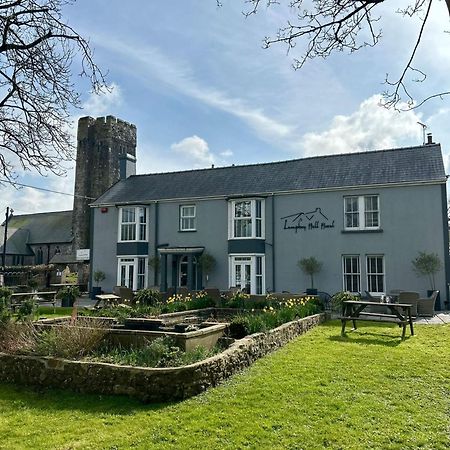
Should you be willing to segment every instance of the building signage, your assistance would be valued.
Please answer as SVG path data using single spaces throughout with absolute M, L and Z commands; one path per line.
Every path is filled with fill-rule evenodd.
M 89 260 L 90 258 L 90 249 L 80 249 L 76 251 L 76 257 L 77 261 L 82 261 Z
M 283 222 L 284 226 L 283 230 L 295 230 L 295 234 L 301 231 L 305 231 L 324 230 L 331 229 L 335 227 L 335 221 L 331 220 L 322 213 L 321 208 L 317 208 L 313 211 L 307 212 L 300 212 L 287 216 L 280 218 Z

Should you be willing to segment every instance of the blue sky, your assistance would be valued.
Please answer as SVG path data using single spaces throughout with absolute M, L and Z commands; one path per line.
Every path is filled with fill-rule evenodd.
M 435 141 L 442 143 L 446 164 L 450 153 L 450 132 L 449 125 L 450 97 L 433 101 L 414 111 L 400 114 L 377 106 L 387 72 L 397 77 L 409 56 L 418 28 L 417 20 L 403 17 L 383 5 L 381 26 L 384 36 L 378 47 L 365 49 L 353 55 L 342 53 L 325 60 L 312 60 L 299 72 L 291 68 L 293 56 L 302 52 L 300 46 L 287 55 L 285 46 L 277 45 L 267 49 L 262 48 L 263 37 L 275 34 L 278 27 L 295 18 L 287 8 L 276 5 L 246 19 L 242 14 L 245 4 L 237 0 L 223 0 L 223 8 L 217 8 L 215 0 L 165 1 L 79 0 L 65 10 L 68 22 L 91 42 L 98 64 L 108 72 L 108 80 L 113 87 L 112 92 L 101 96 L 91 95 L 86 81 L 76 79 L 77 87 L 82 94 L 83 110 L 74 112 L 74 134 L 78 117 L 112 115 L 135 124 L 138 130 L 137 173 L 145 173 L 237 164 L 265 162 L 310 156 L 416 145 L 422 143 L 422 133 L 417 121 L 426 122 Z M 416 64 L 427 72 L 427 83 L 412 86 L 420 95 L 449 90 L 450 56 L 450 34 L 443 33 L 450 28 L 445 2 L 439 1 L 434 4 Z M 72 208 L 72 198 L 28 189 L 1 188 L 0 212 L 9 205 L 19 214 Z M 30 173 L 21 174 L 21 182 L 66 192 L 73 192 L 74 167 L 69 165 L 67 178 L 43 177 Z

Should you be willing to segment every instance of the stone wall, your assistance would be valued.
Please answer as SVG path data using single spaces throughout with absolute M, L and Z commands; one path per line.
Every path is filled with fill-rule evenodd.
M 84 362 L 42 357 L 9 355 L 0 353 L 0 381 L 21 384 L 47 387 L 66 388 L 85 393 L 112 394 L 122 394 L 131 396 L 146 402 L 163 402 L 181 400 L 200 393 L 210 387 L 217 385 L 235 373 L 249 366 L 259 358 L 281 347 L 294 338 L 302 334 L 325 320 L 325 314 L 319 314 L 287 323 L 267 333 L 258 333 L 236 341 L 225 351 L 206 360 L 187 366 L 176 368 L 141 368 L 99 363 Z

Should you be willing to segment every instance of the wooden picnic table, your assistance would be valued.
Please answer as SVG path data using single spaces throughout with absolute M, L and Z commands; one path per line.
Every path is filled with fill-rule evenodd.
M 28 298 L 32 299 L 38 303 L 52 303 L 54 312 L 56 307 L 56 299 L 57 291 L 44 291 L 42 292 L 27 292 L 15 293 L 11 294 L 11 308 L 14 312 L 16 308 L 22 304 L 22 302 Z
M 97 300 L 94 306 L 94 308 L 98 308 L 99 306 L 102 301 L 104 305 L 113 304 L 113 305 L 117 304 L 120 299 L 121 301 L 121 297 L 114 294 L 100 294 L 95 297 Z
M 352 321 L 353 325 L 353 330 L 357 330 L 356 320 L 374 321 L 379 322 L 397 323 L 402 329 L 402 341 L 405 337 L 406 331 L 406 327 L 409 323 L 411 336 L 415 335 L 414 334 L 413 324 L 411 312 L 412 304 L 392 303 L 381 303 L 366 301 L 355 301 L 343 301 L 342 306 L 342 316 L 340 316 L 342 323 L 341 336 L 345 335 L 346 321 Z M 369 306 L 373 306 L 376 305 L 386 306 L 390 310 L 391 314 L 373 313 L 363 311 Z

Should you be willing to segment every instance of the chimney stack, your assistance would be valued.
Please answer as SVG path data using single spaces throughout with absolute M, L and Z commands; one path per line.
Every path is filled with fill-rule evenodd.
M 126 154 L 119 155 L 119 171 L 120 179 L 122 180 L 127 178 L 132 175 L 136 175 L 136 157 L 128 153 Z
M 433 144 L 432 133 L 427 133 L 427 141 L 426 145 L 428 145 Z

